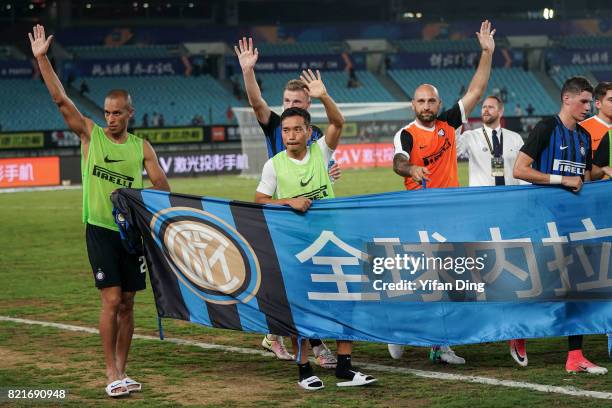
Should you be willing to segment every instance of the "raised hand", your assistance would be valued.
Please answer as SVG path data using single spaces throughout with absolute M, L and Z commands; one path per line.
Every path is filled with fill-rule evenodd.
M 239 45 L 234 47 L 235 52 L 239 60 L 240 65 L 243 72 L 254 69 L 258 58 L 258 51 L 253 45 L 253 38 L 248 38 L 244 37 L 239 41 Z
M 39 24 L 33 27 L 33 33 L 28 33 L 31 44 L 32 51 L 35 58 L 46 55 L 54 35 L 51 35 L 45 39 L 45 31 L 42 25 Z
M 491 21 L 485 20 L 481 25 L 480 32 L 476 32 L 482 51 L 493 52 L 495 47 L 494 35 L 496 31 L 495 29 L 491 30 Z
M 308 71 L 302 71 L 301 80 L 305 82 L 308 87 L 308 93 L 311 98 L 320 98 L 323 96 L 327 95 L 327 91 L 321 79 L 321 74 L 317 69 L 316 76 L 310 68 Z

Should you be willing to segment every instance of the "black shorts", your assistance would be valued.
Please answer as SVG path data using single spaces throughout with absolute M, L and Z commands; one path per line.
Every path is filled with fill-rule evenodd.
M 126 251 L 122 245 L 119 232 L 87 223 L 86 228 L 86 240 L 88 255 L 97 288 L 120 286 L 123 292 L 132 292 L 142 290 L 146 288 L 146 275 L 147 267 L 145 258 L 143 254 L 131 254 Z

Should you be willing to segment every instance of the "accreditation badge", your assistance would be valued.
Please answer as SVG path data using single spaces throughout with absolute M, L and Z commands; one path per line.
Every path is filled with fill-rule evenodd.
M 492 171 L 491 175 L 494 177 L 503 177 L 504 175 L 504 161 L 503 157 L 492 157 L 491 160 L 491 167 Z

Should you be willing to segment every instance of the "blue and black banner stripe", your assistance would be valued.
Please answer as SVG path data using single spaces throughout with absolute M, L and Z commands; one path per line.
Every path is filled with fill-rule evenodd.
M 283 278 L 267 223 L 261 206 L 253 203 L 237 202 L 216 202 L 212 200 L 204 200 L 200 197 L 155 191 L 123 189 L 119 198 L 131 201 L 129 207 L 138 214 L 131 214 L 130 224 L 137 227 L 144 239 L 145 252 L 149 263 L 150 278 L 154 293 L 159 316 L 173 318 L 205 324 L 217 328 L 264 332 L 282 335 L 288 335 L 297 333 L 286 292 Z M 235 229 L 251 246 L 260 263 L 261 281 L 255 296 L 246 303 L 240 302 L 227 304 L 207 301 L 202 297 L 194 295 L 177 276 L 168 262 L 168 255 L 151 234 L 151 222 L 155 212 L 172 207 L 191 208 L 213 214 Z M 160 223 L 158 235 L 162 237 L 169 223 L 167 219 Z M 181 211 L 181 215 L 171 219 L 175 220 L 190 219 L 189 215 Z

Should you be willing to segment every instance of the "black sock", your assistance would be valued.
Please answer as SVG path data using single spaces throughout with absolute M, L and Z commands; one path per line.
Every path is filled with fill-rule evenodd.
M 581 335 L 575 335 L 573 336 L 568 336 L 568 339 L 569 351 L 578 350 L 582 349 L 583 340 L 583 336 Z
M 300 381 L 306 378 L 308 378 L 314 375 L 314 373 L 312 367 L 309 362 L 307 362 L 303 364 L 298 363 L 299 377 Z
M 345 379 L 350 380 L 352 379 L 354 375 L 351 371 L 353 368 L 351 362 L 351 354 L 345 355 L 337 354 L 337 363 L 335 373 L 336 377 Z
M 323 343 L 322 342 L 320 339 L 309 339 L 309 342 L 312 348 L 319 346 Z

